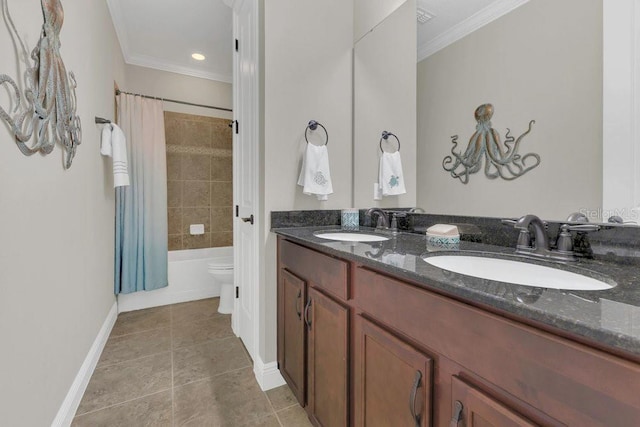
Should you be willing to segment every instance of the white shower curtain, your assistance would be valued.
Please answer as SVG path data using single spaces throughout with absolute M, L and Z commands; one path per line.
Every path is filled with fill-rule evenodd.
M 164 123 L 164 115 L 161 101 L 121 93 L 117 96 L 118 122 L 126 137 L 128 157 L 129 172 L 131 183 L 130 187 L 117 187 L 116 192 L 115 294 L 157 289 L 168 285 L 167 259 L 168 253 L 166 150 Z

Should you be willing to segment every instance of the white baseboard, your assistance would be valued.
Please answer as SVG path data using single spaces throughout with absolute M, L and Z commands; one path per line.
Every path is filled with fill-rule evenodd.
M 285 381 L 280 372 L 277 366 L 277 362 L 265 363 L 256 355 L 254 362 L 254 374 L 259 385 L 263 391 L 269 390 L 285 384 Z
M 117 303 L 114 302 L 102 326 L 68 392 L 52 424 L 52 427 L 66 427 L 70 426 L 83 396 L 113 327 L 116 321 L 118 312 Z
M 171 292 L 170 287 L 152 291 L 145 291 L 128 294 L 122 294 L 118 295 L 118 311 L 119 313 L 149 308 L 192 301 L 220 296 L 220 291 L 219 286 L 208 285 L 203 289 L 197 289 L 181 292 Z

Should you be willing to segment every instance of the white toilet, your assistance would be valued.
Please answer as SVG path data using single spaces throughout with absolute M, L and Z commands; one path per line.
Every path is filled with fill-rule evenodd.
M 226 257 L 217 257 L 210 260 L 208 264 L 208 271 L 214 278 L 215 282 L 220 285 L 220 299 L 218 312 L 222 314 L 230 314 L 233 312 L 234 300 L 234 294 L 233 290 L 234 284 L 234 267 L 233 256 L 228 256 Z

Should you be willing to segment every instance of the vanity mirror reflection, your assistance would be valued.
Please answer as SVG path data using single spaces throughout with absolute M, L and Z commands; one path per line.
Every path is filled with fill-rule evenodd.
M 602 0 L 500 0 L 444 2 L 433 0 L 417 0 L 415 7 L 434 16 L 425 23 L 417 25 L 417 69 L 408 64 L 400 71 L 396 70 L 395 82 L 385 89 L 392 94 L 415 78 L 417 102 L 415 152 L 409 154 L 412 139 L 403 140 L 403 162 L 414 162 L 416 179 L 415 204 L 430 213 L 498 217 L 516 217 L 530 212 L 550 220 L 565 220 L 571 212 L 583 212 L 593 222 L 606 221 L 609 216 L 618 215 L 629 221 L 640 222 L 640 212 L 633 209 L 640 205 L 640 145 L 637 140 L 640 134 L 633 112 L 640 106 L 633 82 L 639 74 L 634 57 L 638 41 L 634 22 L 640 22 L 640 2 L 633 0 L 606 2 Z M 492 103 L 495 111 L 490 125 L 499 132 L 503 144 L 508 128 L 515 137 L 527 131 L 530 120 L 537 122 L 521 146 L 522 153 L 536 152 L 542 160 L 539 166 L 515 180 L 489 179 L 482 172 L 472 175 L 466 186 L 443 169 L 442 162 L 452 149 L 451 136 L 458 135 L 458 151 L 465 149 L 477 126 L 473 112 L 484 103 Z M 359 100 L 358 91 L 362 78 L 358 65 L 360 40 L 355 46 L 354 192 L 357 206 L 374 204 L 371 193 L 372 172 L 364 169 L 360 154 L 368 143 L 357 134 L 363 127 L 361 109 L 371 110 L 370 103 Z M 451 11 L 447 7 L 470 10 L 468 17 L 447 28 L 438 27 Z M 410 205 L 414 203 L 407 199 L 381 202 Z M 403 12 L 400 6 L 380 26 Z M 398 114 L 398 106 L 390 105 L 388 115 Z M 378 50 L 378 59 L 385 56 L 385 50 Z M 404 30 L 396 25 L 396 32 Z

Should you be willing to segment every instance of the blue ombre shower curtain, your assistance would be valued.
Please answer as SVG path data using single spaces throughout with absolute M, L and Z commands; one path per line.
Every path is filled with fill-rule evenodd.
M 166 147 L 164 125 L 164 115 L 161 101 L 121 93 L 117 96 L 118 122 L 126 137 L 130 180 L 131 186 L 116 188 L 115 289 L 115 294 L 157 289 L 168 285 L 168 234 L 167 209 Z

